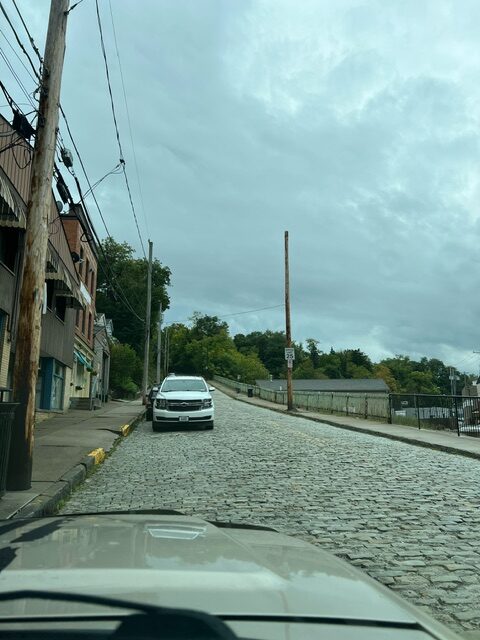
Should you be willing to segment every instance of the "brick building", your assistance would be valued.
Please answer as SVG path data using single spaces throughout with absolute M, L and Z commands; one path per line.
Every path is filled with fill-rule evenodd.
M 80 282 L 66 237 L 62 219 L 52 191 L 49 218 L 49 236 L 45 269 L 44 308 L 42 319 L 40 357 L 36 394 L 37 410 L 60 411 L 68 408 L 71 390 L 76 309 L 83 309 L 84 299 L 80 291 Z M 28 223 L 27 214 L 27 204 L 29 197 L 32 148 L 29 142 L 17 133 L 6 119 L 0 116 L 0 387 L 11 388 L 19 310 L 20 277 L 22 266 L 25 230 Z
M 67 214 L 62 215 L 62 220 L 69 246 L 73 257 L 80 282 L 80 291 L 84 305 L 83 309 L 77 309 L 75 320 L 74 345 L 74 362 L 72 376 L 70 403 L 71 408 L 92 408 L 96 384 L 95 376 L 99 374 L 94 365 L 95 354 L 94 339 L 95 305 L 98 259 L 98 248 L 93 238 L 87 218 L 81 205 L 77 205 Z

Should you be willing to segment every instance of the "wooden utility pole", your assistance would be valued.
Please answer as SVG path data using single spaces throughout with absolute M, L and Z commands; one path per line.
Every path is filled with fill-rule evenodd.
M 165 329 L 165 343 L 164 352 L 165 350 L 164 357 L 164 374 L 165 378 L 168 375 L 169 371 L 169 342 L 170 338 L 169 333 L 169 329 L 168 325 Z
M 151 289 L 153 242 L 149 240 L 148 242 L 149 246 L 148 268 L 147 275 L 147 300 L 146 309 L 145 332 L 144 359 L 142 390 L 144 404 L 146 404 L 148 383 L 149 363 L 150 330 L 151 316 Z
M 157 351 L 156 374 L 156 382 L 160 384 L 161 376 L 161 355 L 162 337 L 161 332 L 162 334 L 162 303 L 160 302 L 159 308 L 159 312 L 157 340 Z
M 48 239 L 48 222 L 51 203 L 51 195 L 55 150 L 58 126 L 61 79 L 64 59 L 67 17 L 69 0 L 52 0 L 51 5 L 40 89 L 36 136 L 33 154 L 23 261 L 23 271 L 19 302 L 19 317 L 17 333 L 13 379 L 13 391 L 14 401 L 19 403 L 12 432 L 7 479 L 7 489 L 12 490 L 25 490 L 31 487 L 32 460 L 34 436 L 35 400 L 40 351 L 42 306 L 45 280 L 45 268 Z
M 289 262 L 288 231 L 285 231 L 285 303 L 286 325 L 286 344 L 287 348 L 291 348 L 291 333 L 290 310 L 290 297 L 289 274 Z M 293 360 L 288 358 L 287 363 L 287 410 L 293 410 L 293 405 L 292 376 Z

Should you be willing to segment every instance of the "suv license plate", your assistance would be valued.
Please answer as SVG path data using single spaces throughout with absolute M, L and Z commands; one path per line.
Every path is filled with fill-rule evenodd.
M 189 421 L 189 417 L 187 416 L 180 416 L 179 419 L 180 422 L 187 422 Z

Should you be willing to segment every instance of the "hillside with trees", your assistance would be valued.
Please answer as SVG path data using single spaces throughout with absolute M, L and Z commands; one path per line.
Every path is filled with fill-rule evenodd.
M 195 313 L 189 326 L 179 323 L 170 327 L 170 370 L 179 373 L 194 373 L 210 377 L 216 374 L 254 384 L 256 379 L 283 378 L 287 375 L 284 357 L 285 333 L 277 331 L 253 332 L 249 334 L 240 334 L 230 337 L 228 325 L 217 317 Z M 374 362 L 361 349 L 352 349 L 324 352 L 320 350 L 318 341 L 312 338 L 303 344 L 295 343 L 296 356 L 293 377 L 299 379 L 382 378 L 393 392 L 436 394 L 450 394 L 449 367 L 438 359 L 425 357 L 417 362 L 404 354 Z M 466 381 L 470 383 L 474 376 L 453 369 L 460 379 L 459 390 Z
M 286 378 L 286 367 L 284 352 L 286 341 L 284 332 L 268 330 L 230 336 L 228 324 L 216 316 L 197 313 L 193 314 L 188 324 L 178 323 L 169 326 L 169 370 L 177 373 L 196 374 L 211 378 L 216 374 L 254 384 L 255 379 Z M 127 243 L 118 243 L 109 238 L 103 241 L 103 255 L 99 262 L 97 293 L 97 310 L 113 320 L 115 341 L 111 349 L 111 388 L 116 395 L 133 397 L 140 388 L 143 358 L 147 263 L 146 259 L 135 257 L 133 248 Z M 292 377 L 300 379 L 382 378 L 393 392 L 450 394 L 449 367 L 438 359 L 424 357 L 417 361 L 404 354 L 376 362 L 358 348 L 322 351 L 316 338 L 308 338 L 304 344 L 294 342 L 296 356 Z M 165 311 L 169 306 L 167 287 L 170 283 L 170 269 L 154 259 L 152 274 L 152 302 L 150 379 L 154 380 L 155 370 L 158 309 L 160 301 Z M 459 377 L 459 389 L 474 376 L 454 370 Z

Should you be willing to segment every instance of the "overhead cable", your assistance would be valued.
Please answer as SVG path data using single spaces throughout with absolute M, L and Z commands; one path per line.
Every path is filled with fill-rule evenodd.
M 34 73 L 36 77 L 40 80 L 40 75 L 30 56 L 22 42 L 17 32 L 15 27 L 9 17 L 4 7 L 3 2 L 0 1 L 0 9 L 8 23 L 16 39 L 18 44 L 28 59 Z
M 117 119 L 115 106 L 110 78 L 110 74 L 107 59 L 99 8 L 98 0 L 96 0 L 96 5 L 97 21 L 99 30 L 102 52 L 104 63 L 109 95 L 117 142 L 119 150 L 120 158 L 123 168 L 124 177 L 128 193 L 130 203 L 141 246 L 145 258 L 146 260 L 146 252 L 142 236 L 140 230 L 133 200 L 127 174 L 125 166 L 125 161 L 120 136 Z
M 127 97 L 125 84 L 119 50 L 117 39 L 112 7 L 111 0 L 109 0 L 109 4 L 115 47 L 119 68 L 122 87 L 129 132 L 135 168 L 141 205 L 147 233 L 150 235 L 148 220 L 145 209 L 143 196 L 139 172 L 137 159 L 133 135 Z
M 41 65 L 43 65 L 43 59 L 38 48 L 35 43 L 30 33 L 21 13 L 16 2 L 16 0 L 12 0 L 18 15 L 19 16 L 23 26 L 29 39 L 31 45 Z

